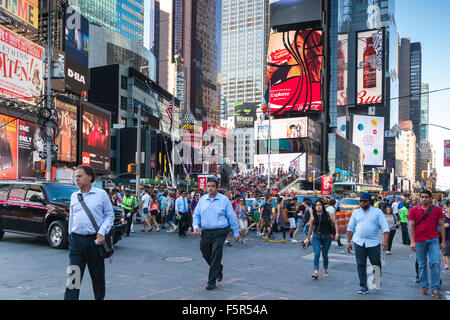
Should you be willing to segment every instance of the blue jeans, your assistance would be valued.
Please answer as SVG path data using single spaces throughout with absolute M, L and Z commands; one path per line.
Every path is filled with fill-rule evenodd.
M 303 220 L 304 219 L 298 218 L 297 219 L 297 228 L 301 229 L 302 224 Z
M 381 275 L 381 249 L 380 245 L 373 247 L 368 248 L 364 246 L 360 246 L 355 243 L 354 246 L 355 250 L 355 254 L 357 265 L 357 269 L 361 287 L 367 287 L 367 257 L 369 258 L 370 262 L 373 266 L 378 266 L 380 270 L 380 277 Z
M 314 270 L 319 270 L 319 265 L 320 253 L 322 250 L 323 262 L 323 267 L 324 269 L 328 269 L 328 253 L 332 240 L 330 235 L 328 234 L 319 235 L 317 234 L 313 234 L 312 245 L 313 245 L 314 255 Z
M 306 224 L 304 227 L 304 232 L 305 236 L 308 236 L 309 226 L 309 224 Z
M 428 259 L 430 264 L 431 286 L 431 290 L 440 290 L 440 253 L 439 238 L 434 238 L 436 239 L 427 240 L 423 242 L 416 242 L 416 254 L 417 260 L 419 267 L 419 279 L 421 288 L 428 288 Z

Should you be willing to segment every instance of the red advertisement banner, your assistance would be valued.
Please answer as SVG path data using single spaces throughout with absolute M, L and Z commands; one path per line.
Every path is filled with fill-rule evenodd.
M 331 193 L 332 189 L 332 176 L 322 176 L 321 179 L 321 186 L 322 194 L 327 195 Z
M 450 166 L 450 140 L 444 140 L 444 166 Z

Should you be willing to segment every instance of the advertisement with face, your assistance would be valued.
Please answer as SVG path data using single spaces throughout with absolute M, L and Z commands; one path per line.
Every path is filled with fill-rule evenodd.
M 38 102 L 43 90 L 43 60 L 44 49 L 30 41 L 10 31 L 2 26 L 0 26 L 0 93 L 8 97 L 18 98 L 22 101 L 29 102 Z
M 0 114 L 0 180 L 13 180 L 17 179 L 18 164 L 17 153 L 17 120 L 11 117 Z
M 360 147 L 363 153 L 363 164 L 373 166 L 383 166 L 384 136 L 384 118 L 371 116 L 354 115 L 353 122 L 353 143 L 359 147 Z
M 111 113 L 107 111 L 88 103 L 82 103 L 82 164 L 91 166 L 93 168 L 99 170 L 108 171 L 110 168 L 110 139 Z
M 276 173 L 280 168 L 283 172 L 288 173 L 290 169 L 291 171 L 296 173 L 301 178 L 305 179 L 306 175 L 306 153 L 289 153 L 285 154 L 270 154 L 270 166 L 272 173 Z M 262 172 L 267 173 L 268 167 L 269 155 L 265 154 L 254 154 L 254 167 L 259 168 Z
M 379 29 L 377 30 L 365 31 L 357 33 L 357 98 L 356 103 L 357 105 L 378 104 L 383 104 L 384 54 L 384 29 Z
M 293 24 L 316 21 L 321 21 L 321 16 L 322 12 L 321 9 L 322 1 L 314 0 L 270 0 L 270 27 Z
M 308 132 L 308 128 L 307 124 L 308 118 L 306 117 L 301 117 L 299 118 L 294 118 L 271 120 L 270 123 L 271 127 L 270 134 L 272 139 L 281 139 L 300 138 L 307 137 Z M 264 122 L 255 121 L 254 132 L 255 140 L 264 140 L 269 139 L 269 120 L 262 121 Z
M 347 105 L 347 93 L 348 71 L 348 34 L 338 34 L 338 59 L 337 82 L 337 106 L 343 106 Z
M 76 140 L 77 138 L 77 106 L 64 102 L 55 99 L 55 105 L 58 116 L 58 120 L 59 134 L 55 140 L 55 144 L 58 145 L 58 150 L 57 157 L 58 161 L 71 162 L 76 162 L 77 148 Z
M 38 125 L 27 121 L 19 120 L 18 137 L 18 171 L 19 179 L 24 179 L 30 177 L 35 177 L 39 175 L 34 169 L 34 162 L 40 160 L 39 152 L 44 150 L 44 141 L 40 136 L 40 130 Z
M 269 101 L 271 110 L 271 114 L 280 115 L 287 111 L 294 112 L 322 111 L 321 90 L 322 52 L 323 48 L 322 35 L 322 31 L 307 29 L 294 31 L 275 33 L 270 35 L 267 62 L 267 82 L 269 85 Z M 267 107 L 265 106 L 262 111 L 265 113 Z
M 88 53 L 89 31 L 89 21 L 71 6 L 68 5 L 66 15 L 65 38 L 65 49 L 67 57 L 74 60 L 79 64 L 87 68 L 88 66 Z
M 341 137 L 346 138 L 346 116 L 341 116 L 343 117 L 339 117 L 335 120 L 337 120 L 337 128 L 336 133 L 341 136 Z

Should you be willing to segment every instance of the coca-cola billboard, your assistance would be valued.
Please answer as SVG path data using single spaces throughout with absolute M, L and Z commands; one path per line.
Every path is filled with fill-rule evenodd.
M 450 140 L 444 140 L 444 166 L 450 166 Z
M 384 28 L 380 29 L 358 32 L 357 37 L 357 86 L 356 105 L 380 105 L 384 103 L 383 95 L 384 91 Z
M 44 49 L 30 41 L 10 31 L 2 26 L 0 26 L 0 94 L 4 95 L 8 97 L 18 98 L 23 101 L 36 103 L 39 99 L 43 90 L 43 61 Z
M 319 111 L 323 110 L 321 92 L 322 50 L 323 50 L 322 31 L 307 29 L 305 30 L 299 30 L 275 33 L 270 35 L 267 62 L 267 80 L 269 87 L 269 101 L 271 110 L 271 114 L 280 115 L 287 111 L 295 112 Z M 264 106 L 262 112 L 267 112 Z

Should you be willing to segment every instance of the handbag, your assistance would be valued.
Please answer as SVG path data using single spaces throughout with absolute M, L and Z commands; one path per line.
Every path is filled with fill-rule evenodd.
M 103 245 L 97 245 L 99 252 L 100 256 L 104 259 L 110 258 L 114 253 L 115 250 L 111 233 L 111 229 L 109 233 L 104 236 L 105 240 L 102 244 Z M 83 208 L 88 216 L 97 233 L 98 233 L 99 229 L 98 225 L 93 217 L 91 212 L 84 201 L 83 197 L 81 193 L 78 193 L 78 199 Z

